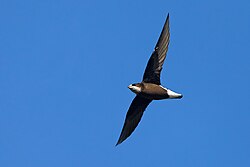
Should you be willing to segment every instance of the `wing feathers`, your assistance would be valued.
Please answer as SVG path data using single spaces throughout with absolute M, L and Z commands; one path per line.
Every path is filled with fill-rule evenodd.
M 132 102 L 126 115 L 125 122 L 123 126 L 123 128 L 118 141 L 116 145 L 116 146 L 121 143 L 130 136 L 135 129 L 139 123 L 146 108 L 152 100 L 147 99 L 139 96 L 137 95 Z
M 162 68 L 162 66 L 166 57 L 167 52 L 170 39 L 169 26 L 169 13 L 168 15 L 163 28 L 161 32 L 160 36 L 155 47 L 155 49 L 150 58 L 147 64 L 143 77 L 143 82 L 155 83 L 156 84 L 160 85 L 160 75 Z M 142 117 L 143 113 L 152 100 L 147 99 L 137 95 L 132 102 L 126 115 L 125 121 L 118 141 L 116 145 L 120 144 L 121 143 L 129 137 L 135 129 L 139 123 Z
M 144 82 L 148 82 L 158 84 L 160 85 L 160 75 L 162 68 L 162 66 L 166 57 L 166 54 L 167 52 L 170 39 L 169 24 L 169 13 L 159 38 L 155 47 L 155 49 L 150 58 L 147 65 L 143 76 L 143 80 Z

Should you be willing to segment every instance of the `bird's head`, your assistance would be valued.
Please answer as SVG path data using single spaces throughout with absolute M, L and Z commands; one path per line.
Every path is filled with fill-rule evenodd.
M 136 94 L 140 93 L 142 89 L 142 84 L 140 83 L 136 83 L 134 84 L 130 84 L 128 87 L 130 90 Z

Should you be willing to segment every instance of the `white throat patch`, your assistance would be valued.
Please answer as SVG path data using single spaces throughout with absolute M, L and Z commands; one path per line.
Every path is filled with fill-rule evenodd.
M 136 86 L 132 86 L 132 84 L 127 87 L 133 92 L 137 94 L 141 92 L 141 87 Z

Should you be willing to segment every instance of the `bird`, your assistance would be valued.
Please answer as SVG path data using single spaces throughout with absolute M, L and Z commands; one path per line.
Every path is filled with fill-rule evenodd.
M 154 49 L 154 50 L 149 59 L 145 70 L 143 76 L 142 82 L 138 83 L 130 84 L 128 87 L 132 92 L 136 94 L 136 95 L 131 104 L 127 112 L 122 130 L 118 140 L 116 146 L 120 144 L 130 136 L 133 132 L 139 123 L 147 106 L 154 100 L 171 99 L 179 99 L 183 97 L 183 95 L 175 92 L 169 89 L 162 86 L 161 84 L 160 77 L 162 69 L 163 64 L 166 57 L 166 53 L 167 53 L 170 40 L 169 19 L 169 12 L 168 14 L 159 38 Z

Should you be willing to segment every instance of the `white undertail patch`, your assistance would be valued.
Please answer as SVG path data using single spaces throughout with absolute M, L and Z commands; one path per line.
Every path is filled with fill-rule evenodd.
M 171 91 L 173 90 L 168 89 L 167 91 L 168 91 L 169 98 L 180 98 L 183 96 L 181 94 Z
M 160 85 L 160 87 L 161 87 L 168 92 L 169 98 L 181 98 L 182 96 L 182 94 L 177 93 Z

